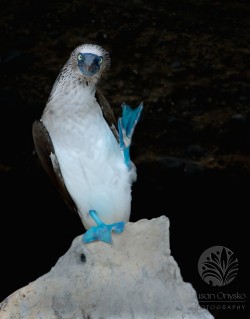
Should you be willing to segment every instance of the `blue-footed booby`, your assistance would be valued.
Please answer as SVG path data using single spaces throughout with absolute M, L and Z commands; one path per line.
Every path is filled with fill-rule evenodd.
M 112 244 L 111 232 L 121 233 L 124 229 L 125 222 L 129 221 L 131 208 L 131 187 L 136 178 L 136 167 L 130 160 L 129 149 L 134 129 L 138 121 L 143 107 L 142 102 L 135 110 L 126 104 L 122 104 L 122 117 L 118 119 L 118 132 L 116 128 L 114 114 L 109 104 L 96 86 L 102 74 L 110 65 L 109 55 L 101 46 L 90 44 L 84 44 L 75 49 L 61 71 L 53 87 L 40 121 L 33 122 L 33 136 L 36 152 L 43 166 L 69 207 L 78 213 L 86 230 L 83 236 L 83 242 L 88 243 L 96 240 L 100 240 Z

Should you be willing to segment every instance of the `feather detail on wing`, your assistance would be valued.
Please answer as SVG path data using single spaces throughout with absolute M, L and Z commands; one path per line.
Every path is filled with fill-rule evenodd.
M 96 93 L 96 99 L 100 106 L 102 110 L 103 114 L 103 116 L 105 120 L 109 126 L 118 143 L 119 143 L 119 135 L 116 126 L 116 122 L 115 117 L 113 111 L 110 106 L 108 102 L 101 92 L 97 88 Z
M 73 211 L 77 212 L 77 209 L 71 197 L 68 192 L 63 179 L 60 168 L 50 136 L 47 130 L 41 121 L 35 121 L 33 124 L 32 130 L 35 148 L 36 152 L 41 163 L 46 172 L 49 176 L 59 193 L 62 197 L 69 208 Z

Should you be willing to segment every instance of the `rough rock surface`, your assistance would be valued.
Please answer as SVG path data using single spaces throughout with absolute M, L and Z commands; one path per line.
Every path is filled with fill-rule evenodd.
M 190 283 L 183 282 L 178 265 L 170 254 L 169 241 L 169 221 L 167 217 L 163 216 L 158 218 L 150 220 L 143 219 L 135 223 L 128 223 L 123 234 L 119 235 L 113 234 L 113 246 L 99 242 L 83 245 L 81 241 L 81 236 L 76 237 L 67 253 L 61 257 L 51 271 L 35 281 L 13 293 L 0 304 L 0 319 L 18 318 L 33 319 L 43 318 L 50 319 L 123 318 L 141 318 L 145 319 L 160 318 L 213 319 L 212 315 L 206 310 L 201 308 L 198 303 L 195 291 Z

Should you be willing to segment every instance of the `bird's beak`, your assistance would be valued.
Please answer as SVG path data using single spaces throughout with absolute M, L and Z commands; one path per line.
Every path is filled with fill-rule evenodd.
M 84 57 L 84 62 L 79 64 L 79 67 L 82 73 L 86 76 L 90 76 L 90 77 L 94 75 L 98 72 L 100 68 L 96 60 L 96 55 L 95 55 L 91 53 L 87 54 L 87 52 Z
M 96 69 L 96 64 L 94 63 L 89 64 L 91 65 L 87 65 L 85 66 L 88 73 L 89 72 L 90 74 L 94 74 Z

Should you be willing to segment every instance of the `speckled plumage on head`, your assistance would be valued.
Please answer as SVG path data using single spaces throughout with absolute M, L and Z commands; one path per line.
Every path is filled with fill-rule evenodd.
M 79 45 L 71 54 L 70 57 L 63 67 L 61 71 L 56 80 L 51 92 L 49 99 L 50 100 L 57 94 L 64 91 L 65 89 L 67 90 L 68 83 L 71 81 L 72 85 L 79 83 L 79 84 L 92 85 L 90 84 L 96 85 L 98 81 L 104 72 L 109 69 L 110 65 L 110 58 L 108 52 L 101 47 L 97 45 L 89 44 Z M 92 53 L 103 56 L 103 62 L 99 72 L 93 76 L 89 77 L 85 77 L 80 71 L 77 65 L 77 55 L 84 52 Z

